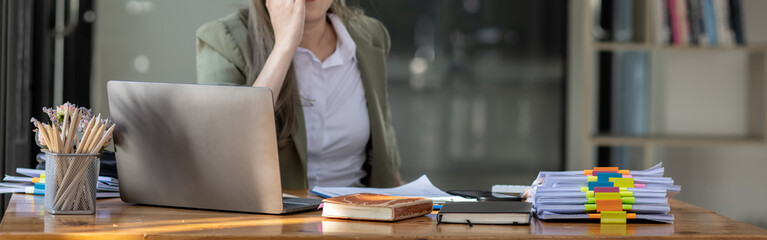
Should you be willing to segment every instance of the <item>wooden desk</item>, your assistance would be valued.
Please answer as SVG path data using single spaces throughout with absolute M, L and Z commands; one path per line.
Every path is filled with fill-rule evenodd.
M 316 238 L 335 239 L 367 238 L 372 239 L 458 239 L 477 238 L 483 239 L 536 238 L 554 238 L 567 239 L 593 237 L 600 238 L 614 238 L 618 236 L 653 239 L 660 238 L 690 239 L 755 238 L 767 239 L 767 230 L 727 218 L 710 211 L 676 200 L 671 200 L 672 213 L 676 216 L 675 224 L 641 223 L 618 225 L 578 222 L 544 222 L 534 218 L 530 225 L 519 226 L 497 225 L 482 225 L 444 224 L 436 225 L 435 214 L 392 223 L 325 219 L 320 216 L 321 212 L 317 211 L 282 216 L 154 207 L 124 203 L 119 199 L 98 200 L 96 215 L 50 215 L 44 211 L 44 200 L 42 196 L 14 194 L 0 226 L 0 239 L 197 239 L 228 238 L 269 239 L 274 238 L 297 239 L 312 239 Z M 305 195 L 304 191 L 291 191 L 295 195 Z

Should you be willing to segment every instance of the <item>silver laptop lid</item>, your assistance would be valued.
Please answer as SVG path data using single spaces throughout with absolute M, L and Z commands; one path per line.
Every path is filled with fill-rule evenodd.
M 118 123 L 114 134 L 121 199 L 126 202 L 167 206 L 264 213 L 281 213 L 283 208 L 272 96 L 270 90 L 263 88 L 139 82 L 110 81 L 107 85 L 111 117 Z

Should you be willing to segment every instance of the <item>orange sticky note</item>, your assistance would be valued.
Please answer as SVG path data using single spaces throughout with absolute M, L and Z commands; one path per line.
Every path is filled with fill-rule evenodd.
M 617 172 L 619 171 L 619 167 L 594 167 L 593 171 L 610 171 Z
M 622 200 L 620 199 L 598 199 L 600 200 L 596 200 L 597 212 L 608 211 L 623 211 Z

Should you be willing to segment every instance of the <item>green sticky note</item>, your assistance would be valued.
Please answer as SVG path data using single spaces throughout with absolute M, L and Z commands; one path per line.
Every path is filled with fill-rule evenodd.
M 621 198 L 623 203 L 628 204 L 634 204 L 635 202 L 635 198 L 633 197 L 623 197 Z
M 596 211 L 597 209 L 597 208 L 596 204 L 586 204 L 584 205 L 584 209 L 587 213 L 588 212 Z
M 611 192 L 597 192 L 599 193 L 595 193 L 595 198 L 596 200 L 607 199 L 621 199 L 621 193 Z
M 634 188 L 634 179 L 632 178 L 609 178 L 609 182 L 613 182 L 614 183 L 614 187 L 621 187 L 630 188 Z
M 627 222 L 626 219 L 627 215 L 625 211 L 602 211 L 600 216 L 601 220 L 601 223 L 616 224 L 624 224 Z

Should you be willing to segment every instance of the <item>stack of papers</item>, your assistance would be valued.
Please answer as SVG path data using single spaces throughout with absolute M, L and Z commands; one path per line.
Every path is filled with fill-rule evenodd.
M 528 201 L 533 201 L 533 211 L 541 219 L 588 219 L 599 218 L 596 201 L 600 198 L 595 196 L 595 176 L 587 176 L 584 171 L 561 171 L 555 172 L 545 171 L 540 173 L 533 184 Z M 619 208 L 628 213 L 634 218 L 669 223 L 673 222 L 673 215 L 668 214 L 670 210 L 668 202 L 668 197 L 675 195 L 682 189 L 679 185 L 674 185 L 673 178 L 663 177 L 664 169 L 660 163 L 648 169 L 636 171 L 632 170 L 622 174 L 614 173 L 625 179 L 629 178 L 633 179 L 629 187 L 609 187 L 613 190 L 620 190 L 613 193 L 621 200 L 616 200 Z
M 368 193 L 381 194 L 393 196 L 412 197 L 419 197 L 428 198 L 432 200 L 436 206 L 435 208 L 447 201 L 460 202 L 476 202 L 476 199 L 472 199 L 451 195 L 441 190 L 432 184 L 426 175 L 422 175 L 421 177 L 407 184 L 393 188 L 375 188 L 353 187 L 315 187 L 310 191 L 313 193 L 324 198 L 334 197 L 351 194 L 362 193 Z
M 16 176 L 6 175 L 3 179 L 4 182 L 0 182 L 0 193 L 17 193 L 39 194 L 39 195 L 44 194 L 44 182 L 40 181 L 40 176 L 46 172 L 44 170 L 25 168 L 17 168 L 16 172 L 22 176 Z M 99 175 L 97 185 L 97 198 L 108 198 L 119 197 L 119 181 L 114 178 Z

